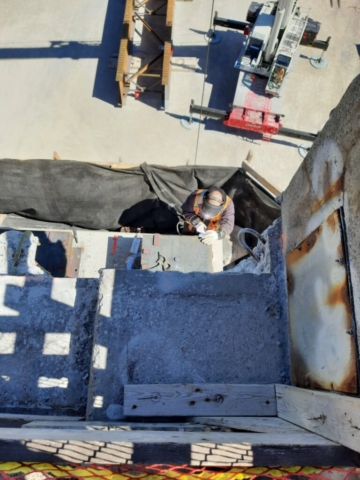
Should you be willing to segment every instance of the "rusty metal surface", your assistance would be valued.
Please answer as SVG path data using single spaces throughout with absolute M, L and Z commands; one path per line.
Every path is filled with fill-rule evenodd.
M 358 393 L 355 341 L 352 310 L 349 297 L 347 271 L 342 242 L 339 211 L 335 211 L 296 248 L 286 256 L 289 302 L 290 337 L 291 343 L 291 371 L 293 384 L 300 387 L 332 390 L 347 393 Z

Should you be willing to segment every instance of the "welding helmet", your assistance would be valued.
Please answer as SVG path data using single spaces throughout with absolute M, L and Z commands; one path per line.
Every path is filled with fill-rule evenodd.
M 216 187 L 211 187 L 213 188 L 208 189 L 204 195 L 202 203 L 200 207 L 201 213 L 204 218 L 208 220 L 216 216 L 223 210 L 223 206 L 226 200 L 226 196 L 225 192 L 221 189 Z

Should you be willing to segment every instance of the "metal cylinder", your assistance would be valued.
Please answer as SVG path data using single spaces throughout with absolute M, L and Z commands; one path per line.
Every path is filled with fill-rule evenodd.
M 279 0 L 278 6 L 276 11 L 274 25 L 273 25 L 269 40 L 267 46 L 265 50 L 265 61 L 270 62 L 272 58 L 272 55 L 274 51 L 278 36 L 285 12 L 285 4 L 287 0 Z
M 286 27 L 289 22 L 293 9 L 295 1 L 296 0 L 287 0 L 285 8 L 285 14 L 284 14 L 281 26 L 281 29 L 287 28 Z

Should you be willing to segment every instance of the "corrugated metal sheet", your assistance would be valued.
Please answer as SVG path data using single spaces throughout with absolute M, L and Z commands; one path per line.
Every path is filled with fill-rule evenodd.
M 348 393 L 358 393 L 357 383 L 356 348 L 353 327 L 353 318 L 348 289 L 348 281 L 342 241 L 339 211 L 335 212 L 313 232 L 296 248 L 286 256 L 289 299 L 289 309 L 291 352 L 291 368 L 293 384 L 301 387 L 325 389 Z

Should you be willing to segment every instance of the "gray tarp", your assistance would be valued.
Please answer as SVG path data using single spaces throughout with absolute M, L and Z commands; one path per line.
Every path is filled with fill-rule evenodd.
M 234 201 L 236 214 L 236 224 L 243 227 L 250 227 L 261 232 L 280 215 L 280 207 L 270 198 L 247 178 L 242 170 L 237 168 L 202 166 L 165 167 L 143 164 L 134 168 L 117 170 L 77 161 L 31 160 L 22 161 L 3 158 L 0 162 L 0 213 L 16 213 L 33 219 L 63 223 L 84 228 L 114 230 L 121 226 L 142 227 L 147 230 L 165 233 L 174 231 L 181 212 L 181 206 L 191 192 L 199 188 L 205 188 L 215 185 L 223 188 Z

